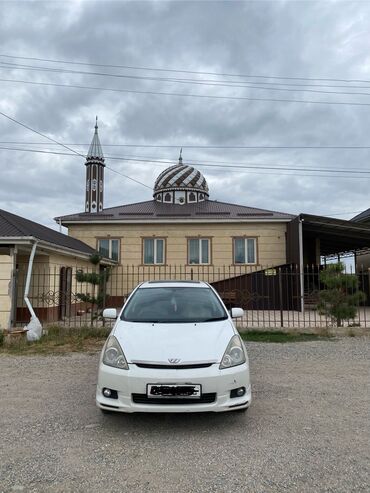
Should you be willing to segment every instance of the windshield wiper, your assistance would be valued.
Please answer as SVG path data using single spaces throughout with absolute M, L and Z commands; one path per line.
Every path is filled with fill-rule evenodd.
M 201 320 L 201 322 L 207 322 L 216 321 L 225 320 L 229 317 L 225 316 L 221 316 L 223 317 L 208 318 L 210 319 Z

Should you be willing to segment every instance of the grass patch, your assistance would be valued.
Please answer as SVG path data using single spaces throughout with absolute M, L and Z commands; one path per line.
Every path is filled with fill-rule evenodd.
M 327 340 L 330 338 L 326 336 L 324 337 L 316 334 L 304 333 L 288 333 L 277 331 L 273 332 L 267 331 L 250 331 L 246 332 L 243 332 L 239 335 L 246 341 L 260 342 L 277 343 L 300 342 L 322 340 Z
M 42 354 L 46 355 L 51 354 L 65 354 L 71 352 L 95 352 L 100 350 L 111 330 L 109 327 L 91 328 L 83 327 L 77 328 L 55 327 L 50 327 L 47 334 L 43 335 L 40 340 L 32 342 L 28 342 L 25 337 L 23 338 L 6 339 L 0 349 L 0 354 L 20 354 L 25 355 Z

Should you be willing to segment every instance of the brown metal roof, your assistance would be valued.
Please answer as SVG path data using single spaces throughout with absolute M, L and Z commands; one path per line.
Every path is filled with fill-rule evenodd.
M 370 220 L 370 208 L 366 210 L 357 215 L 351 219 L 351 221 L 358 222 L 369 222 Z
M 304 238 L 320 238 L 320 251 L 321 255 L 330 256 L 338 253 L 343 254 L 346 252 L 358 252 L 370 248 L 370 225 L 346 220 L 307 214 L 300 214 L 300 218 L 303 222 L 303 230 Z
M 128 220 L 134 222 L 137 220 L 160 221 L 164 219 L 189 219 L 232 220 L 237 220 L 244 221 L 248 219 L 275 220 L 290 221 L 294 216 L 289 214 L 222 202 L 209 200 L 203 202 L 192 204 L 167 204 L 152 200 L 150 201 L 142 202 L 105 209 L 100 213 L 80 213 L 58 217 L 54 219 L 65 224 L 72 222 L 119 221 Z
M 90 255 L 95 252 L 93 249 L 84 243 L 76 239 L 24 218 L 4 210 L 0 209 L 0 239 L 30 237 L 56 245 L 56 246 L 71 249 L 86 254 Z

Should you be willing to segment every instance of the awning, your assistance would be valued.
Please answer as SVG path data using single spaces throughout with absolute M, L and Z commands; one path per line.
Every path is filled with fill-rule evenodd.
M 302 222 L 304 239 L 311 238 L 318 238 L 320 241 L 320 254 L 323 256 L 334 256 L 339 255 L 343 256 L 350 255 L 354 253 L 358 254 L 370 252 L 370 225 L 351 221 L 321 216 L 306 214 L 300 214 L 299 218 Z

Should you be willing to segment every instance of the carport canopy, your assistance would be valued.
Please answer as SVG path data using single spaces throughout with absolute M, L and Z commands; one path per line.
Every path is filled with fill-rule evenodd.
M 313 264 L 318 265 L 320 262 L 320 257 L 332 258 L 345 257 L 370 253 L 370 226 L 363 223 L 327 217 L 308 214 L 300 214 L 289 223 L 287 229 L 287 259 L 288 263 L 300 264 L 300 251 L 302 248 L 303 258 L 303 264 L 308 265 Z
M 368 225 L 346 220 L 306 214 L 301 214 L 299 217 L 302 222 L 303 234 L 303 244 L 307 243 L 311 239 L 319 240 L 320 255 L 325 257 L 344 256 L 356 255 L 370 252 L 370 225 Z

